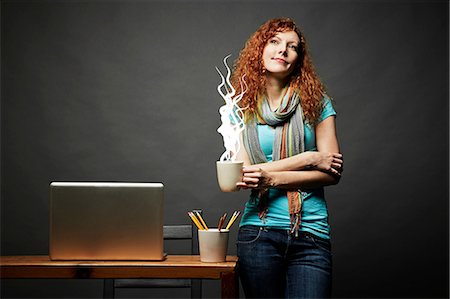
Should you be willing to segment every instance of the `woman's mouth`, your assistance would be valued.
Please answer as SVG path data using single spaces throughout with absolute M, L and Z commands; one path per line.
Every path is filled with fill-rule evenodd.
M 280 58 L 272 58 L 272 60 L 274 60 L 279 63 L 286 64 L 287 63 L 284 59 Z

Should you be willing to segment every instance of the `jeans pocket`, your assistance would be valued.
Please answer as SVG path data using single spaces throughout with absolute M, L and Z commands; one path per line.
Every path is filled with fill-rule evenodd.
M 316 237 L 310 236 L 306 237 L 312 240 L 312 241 L 318 248 L 328 252 L 329 253 L 331 253 L 331 244 L 330 240 L 326 240 Z
M 236 243 L 239 244 L 250 244 L 256 242 L 259 238 L 261 234 L 262 228 L 255 226 L 244 226 L 240 228 L 239 229 L 238 235 Z

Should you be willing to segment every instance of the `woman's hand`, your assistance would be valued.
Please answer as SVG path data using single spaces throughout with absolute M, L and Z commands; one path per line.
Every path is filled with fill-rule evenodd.
M 331 173 L 332 174 L 340 176 L 343 170 L 343 155 L 339 153 L 319 152 L 310 152 L 311 160 L 310 164 L 312 168 L 318 170 Z
M 273 175 L 269 172 L 265 171 L 258 167 L 252 166 L 247 166 L 242 168 L 243 175 L 242 182 L 238 182 L 237 185 L 239 188 L 248 189 L 265 189 L 270 188 L 275 186 L 274 179 Z

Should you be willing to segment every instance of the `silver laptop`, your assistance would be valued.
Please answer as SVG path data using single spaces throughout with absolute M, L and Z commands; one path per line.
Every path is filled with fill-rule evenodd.
M 164 187 L 162 183 L 130 183 L 108 182 L 51 182 L 50 187 L 50 233 L 49 254 L 51 260 L 164 260 L 163 239 L 163 219 Z

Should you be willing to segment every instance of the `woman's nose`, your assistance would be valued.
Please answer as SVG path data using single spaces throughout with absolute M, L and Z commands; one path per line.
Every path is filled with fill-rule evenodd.
M 278 53 L 283 54 L 281 55 L 286 55 L 287 53 L 287 49 L 286 45 L 282 44 L 279 45 Z

